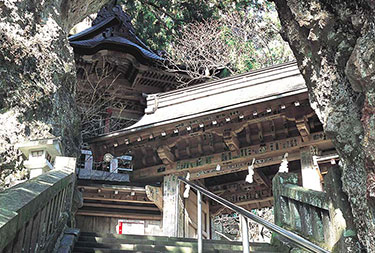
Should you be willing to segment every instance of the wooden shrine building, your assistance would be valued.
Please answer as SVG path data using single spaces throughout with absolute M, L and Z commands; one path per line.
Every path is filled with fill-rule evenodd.
M 84 138 L 95 136 L 129 126 L 135 123 L 143 116 L 146 105 L 146 95 L 173 90 L 183 82 L 190 81 L 194 85 L 202 80 L 192 80 L 184 74 L 180 74 L 178 80 L 175 74 L 167 71 L 164 65 L 164 59 L 158 54 L 152 50 L 137 36 L 130 17 L 125 13 L 120 5 L 109 3 L 102 8 L 94 19 L 90 28 L 69 37 L 69 41 L 74 51 L 77 73 L 78 83 L 77 87 L 78 105 L 85 116 L 89 118 L 83 122 L 83 127 L 87 130 L 83 134 Z
M 112 225 L 120 218 L 143 220 L 146 232 L 150 220 L 158 233 L 171 236 L 181 236 L 194 237 L 196 232 L 196 197 L 192 191 L 188 199 L 181 198 L 184 188 L 178 184 L 177 176 L 189 177 L 193 181 L 224 198 L 249 210 L 273 206 L 272 187 L 272 178 L 279 171 L 281 164 L 289 170 L 298 173 L 300 184 L 306 188 L 322 191 L 324 187 L 324 176 L 328 169 L 338 158 L 331 142 L 324 135 L 322 125 L 309 105 L 307 89 L 295 63 L 288 63 L 182 89 L 148 95 L 144 116 L 132 126 L 93 138 L 89 142 L 94 159 L 97 163 L 110 164 L 105 168 L 113 174 L 120 173 L 128 176 L 129 182 L 115 185 L 102 181 L 82 180 L 79 187 L 83 190 L 84 206 L 77 213 L 78 221 L 82 224 L 96 216 L 105 216 Z M 203 210 L 205 237 L 210 238 L 210 218 L 229 211 L 206 200 Z M 244 181 L 253 164 L 253 183 Z M 99 229 L 92 225 L 91 230 Z

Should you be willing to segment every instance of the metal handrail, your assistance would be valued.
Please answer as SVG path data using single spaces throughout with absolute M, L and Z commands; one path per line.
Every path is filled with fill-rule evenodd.
M 269 222 L 258 216 L 253 214 L 247 210 L 228 201 L 207 190 L 202 187 L 190 182 L 182 177 L 178 177 L 178 179 L 198 191 L 198 194 L 202 193 L 206 196 L 213 200 L 230 209 L 238 213 L 244 217 L 248 218 L 262 225 L 272 231 L 279 234 L 284 237 L 288 239 L 297 245 L 305 249 L 318 253 L 330 253 L 330 252 L 314 244 L 309 241 L 298 235 Z

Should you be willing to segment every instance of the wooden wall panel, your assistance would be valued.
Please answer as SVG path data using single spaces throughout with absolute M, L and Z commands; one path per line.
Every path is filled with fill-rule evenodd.
M 119 218 L 102 217 L 90 216 L 86 216 L 76 215 L 76 225 L 81 231 L 86 232 L 110 233 L 117 234 L 116 228 Z M 155 220 L 145 220 L 145 235 L 162 235 L 162 226 L 161 221 Z

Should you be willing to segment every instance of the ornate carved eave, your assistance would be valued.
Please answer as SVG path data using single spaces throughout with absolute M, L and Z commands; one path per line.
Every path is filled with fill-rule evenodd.
M 75 35 L 69 37 L 70 44 L 74 49 L 75 53 L 82 54 L 93 54 L 101 50 L 106 49 L 123 52 L 128 52 L 134 55 L 140 62 L 145 63 L 148 61 L 162 61 L 163 59 L 149 48 L 136 36 L 134 27 L 131 23 L 131 19 L 129 15 L 124 12 L 121 6 L 111 3 L 104 6 L 99 12 L 91 27 Z

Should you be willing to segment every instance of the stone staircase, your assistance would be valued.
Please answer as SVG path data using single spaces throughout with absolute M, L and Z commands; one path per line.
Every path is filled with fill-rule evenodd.
M 115 253 L 133 253 L 137 252 L 142 253 L 160 253 L 164 252 L 185 253 L 192 253 L 197 252 L 197 240 L 189 238 L 178 238 L 162 236 L 123 235 L 111 234 L 106 234 L 90 232 L 81 232 L 78 240 L 75 245 L 73 252 L 100 253 L 104 253 L 108 252 Z M 242 243 L 217 240 L 203 240 L 203 252 L 212 253 L 238 253 L 242 252 Z M 250 252 L 262 253 L 281 252 L 271 245 L 267 243 L 250 243 Z

